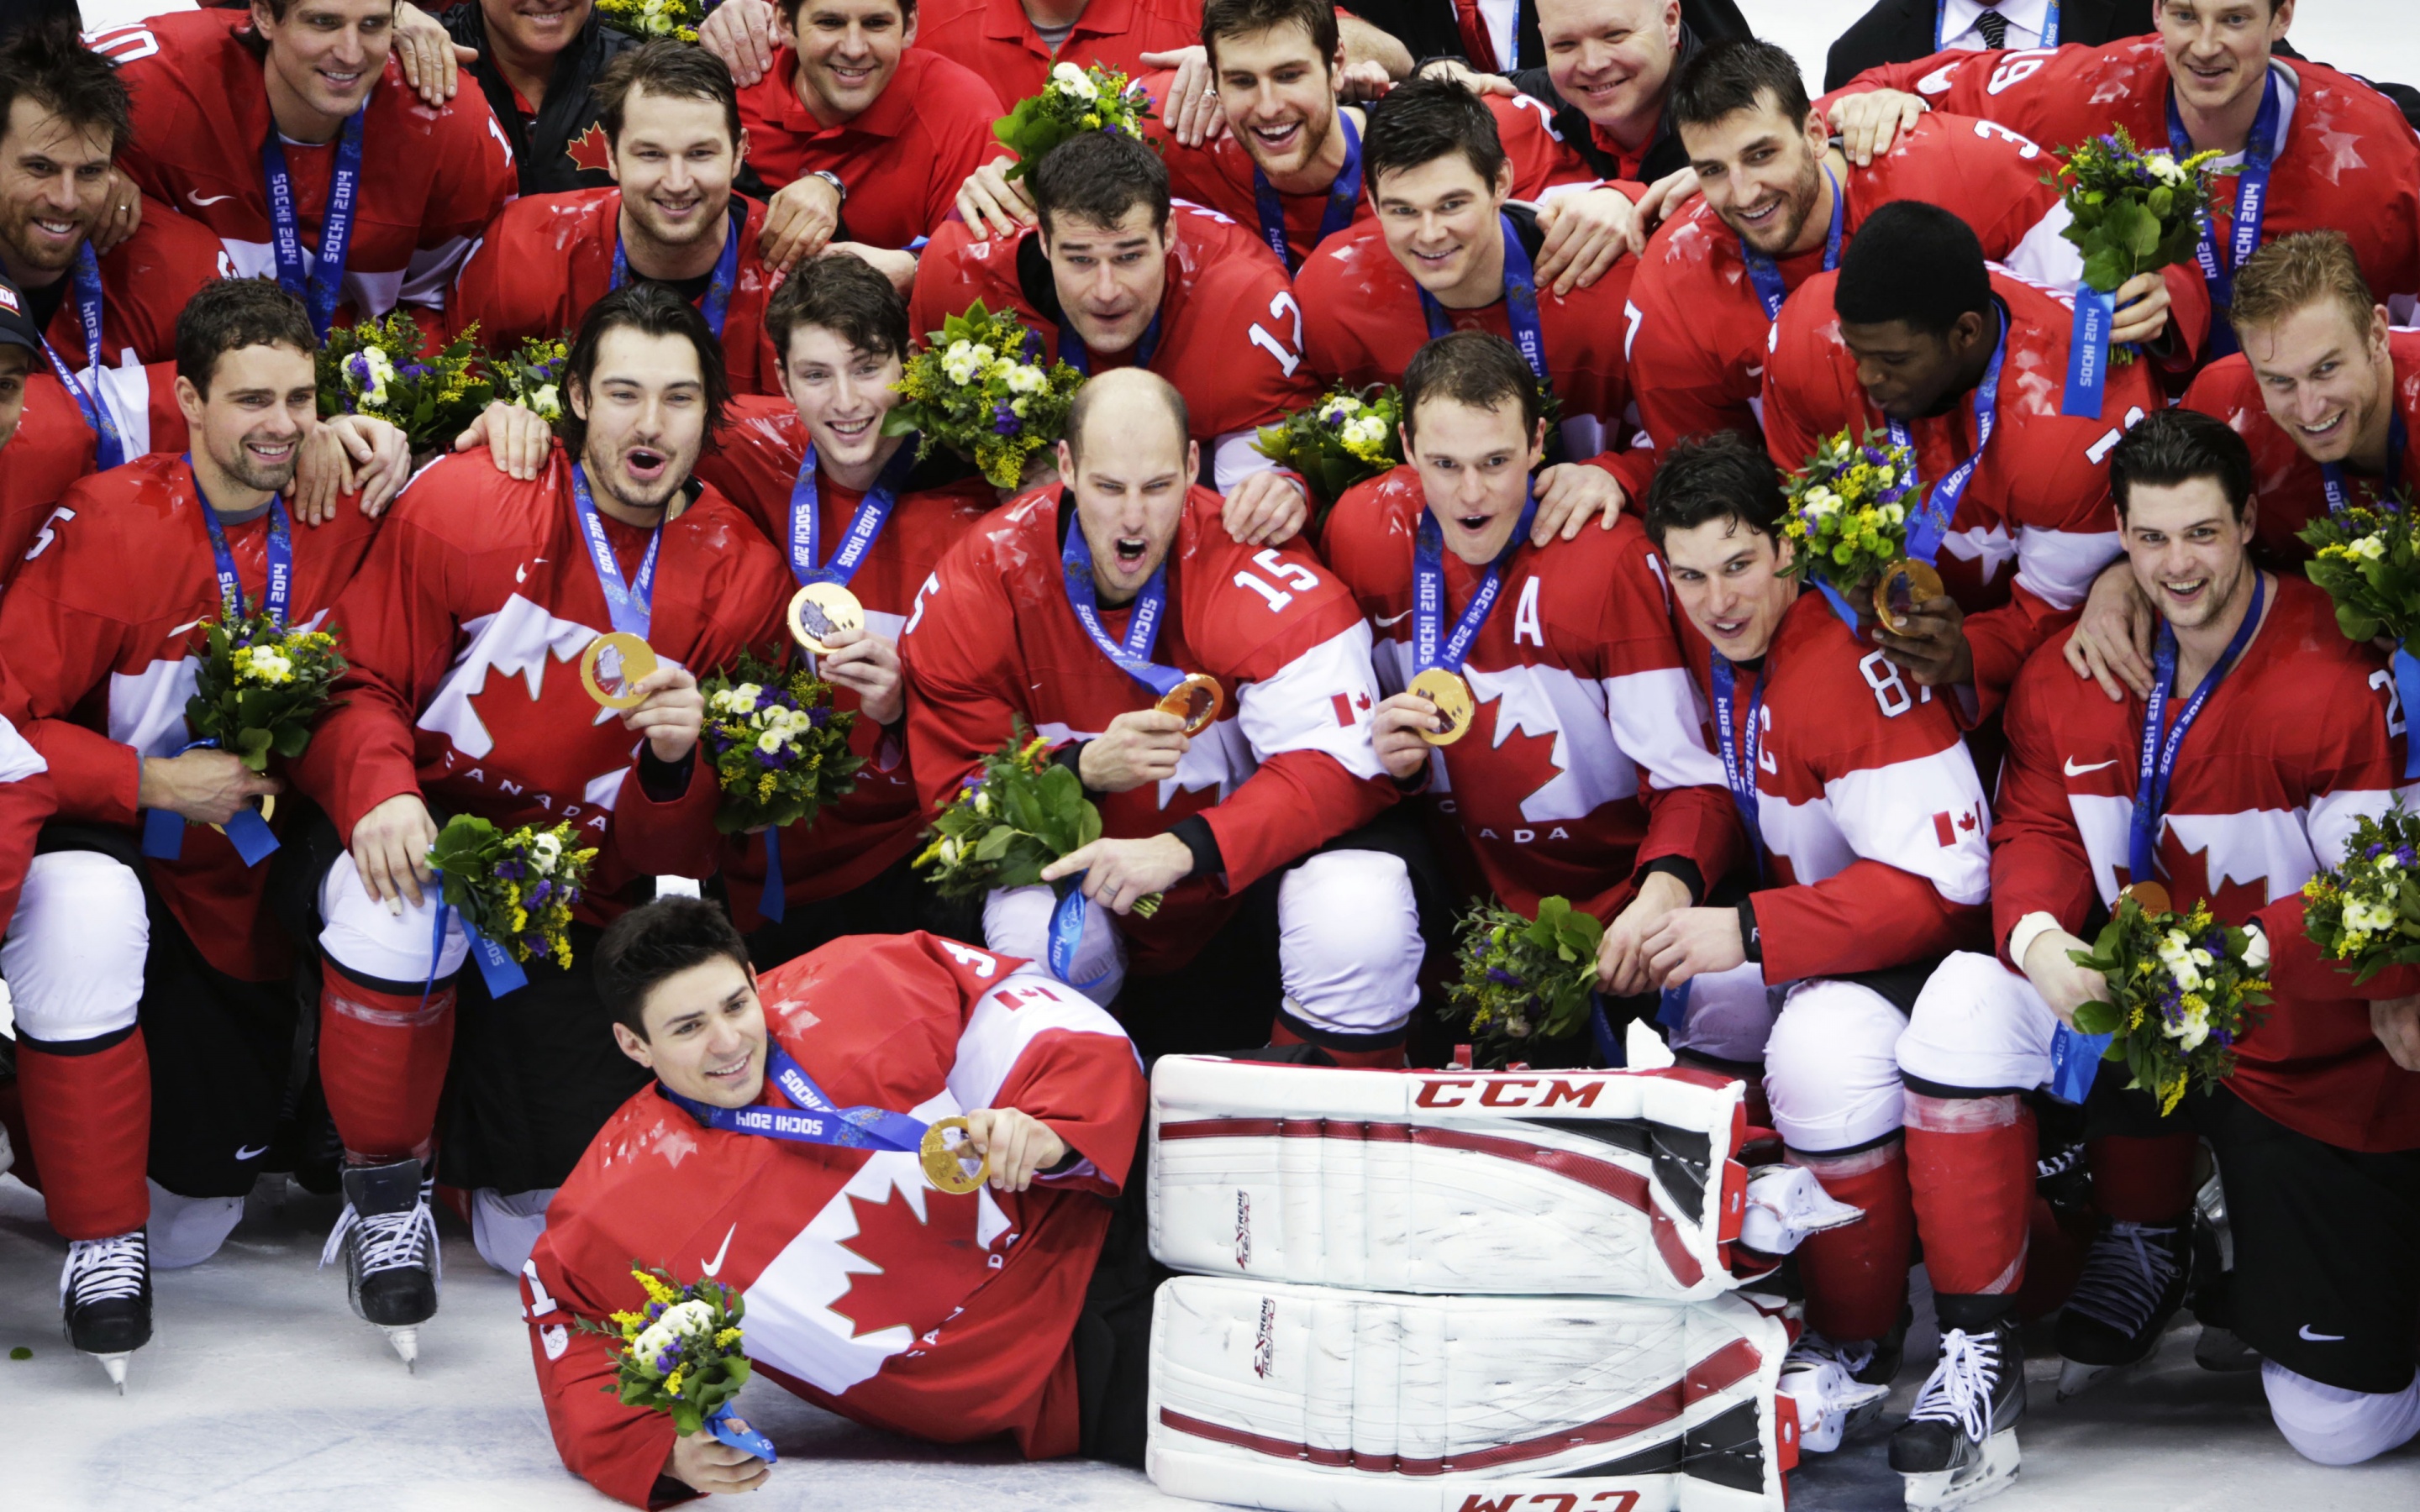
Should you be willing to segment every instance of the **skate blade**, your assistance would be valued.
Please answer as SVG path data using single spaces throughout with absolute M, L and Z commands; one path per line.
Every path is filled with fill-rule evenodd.
M 127 1363 L 131 1355 L 131 1350 L 103 1353 L 95 1353 L 90 1356 L 103 1367 L 116 1390 L 117 1395 L 124 1396 L 127 1373 Z
M 2195 1364 L 2205 1370 L 2226 1373 L 2248 1371 L 2258 1368 L 2263 1361 L 2259 1352 L 2228 1330 L 2210 1325 L 2204 1325 L 2196 1341 L 2195 1354 Z
M 2072 1361 L 2063 1361 L 2055 1399 L 2063 1404 L 2109 1380 L 2132 1373 L 2151 1357 L 2148 1353 L 2143 1359 L 2113 1365 L 2094 1365 Z
M 2001 1429 L 1984 1443 L 1981 1459 L 1962 1470 L 1905 1474 L 1905 1507 L 1911 1512 L 1944 1512 L 1991 1496 L 2008 1489 L 2019 1468 L 2019 1451 L 2014 1427 Z
M 382 1328 L 388 1343 L 406 1365 L 409 1373 L 416 1375 L 417 1343 L 417 1326 Z

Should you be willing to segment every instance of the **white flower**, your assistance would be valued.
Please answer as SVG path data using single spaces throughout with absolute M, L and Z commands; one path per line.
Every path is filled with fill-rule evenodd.
M 2367 560 L 2380 560 L 2385 555 L 2386 548 L 2381 536 L 2375 533 L 2347 544 L 2347 549 L 2351 555 Z
M 562 842 L 553 833 L 541 831 L 531 839 L 528 856 L 529 863 L 540 875 L 552 875 L 562 854 Z
M 944 356 L 946 360 L 955 362 L 972 362 L 972 345 L 963 339 L 953 343 L 945 351 Z
M 979 367 L 987 367 L 995 362 L 998 355 L 992 347 L 987 344 L 979 343 L 973 346 L 968 356 L 970 361 Z
M 1039 367 L 1028 364 L 1013 364 L 1005 375 L 1004 381 L 1011 393 L 1027 394 L 1040 392 L 1046 388 L 1047 379 Z
M 768 730 L 756 740 L 756 747 L 760 751 L 769 754 L 779 751 L 784 742 L 783 735 L 779 731 Z
M 248 660 L 249 670 L 258 682 L 272 685 L 284 684 L 291 676 L 291 662 L 285 655 L 268 646 L 253 647 Z
M 2202 1044 L 2211 1032 L 2207 1005 L 2189 1005 L 2182 1010 L 2181 1022 L 2166 1029 L 2167 1036 L 2177 1041 L 2183 1051 L 2190 1052 Z
M 953 383 L 963 386 L 970 383 L 974 378 L 975 369 L 971 363 L 952 361 L 945 358 L 943 365 L 946 375 Z
M 978 789 L 974 795 L 972 807 L 979 815 L 989 815 L 992 805 L 990 795 L 986 790 Z
M 940 841 L 939 856 L 944 866 L 954 866 L 958 861 L 962 848 L 961 844 L 957 840 L 946 838 Z
M 367 376 L 362 391 L 363 403 L 373 408 L 384 405 L 388 399 L 388 386 L 396 372 L 390 357 L 380 348 L 370 347 L 363 348 L 359 354 L 361 363 Z
M 652 1362 L 668 1347 L 684 1338 L 707 1336 L 712 1331 L 713 1310 L 709 1304 L 700 1299 L 675 1304 L 641 1334 L 630 1350 L 636 1359 Z
M 1062 62 L 1053 67 L 1051 73 L 1053 86 L 1063 94 L 1088 101 L 1097 100 L 1098 90 L 1085 71 L 1071 63 Z
M 561 401 L 558 385 L 547 384 L 535 391 L 529 397 L 529 407 L 541 418 L 551 423 L 559 420 L 562 414 Z
M 1896 470 L 1888 466 L 1884 466 L 1877 470 L 1876 478 L 1878 486 L 1885 490 L 1894 486 L 1897 476 Z

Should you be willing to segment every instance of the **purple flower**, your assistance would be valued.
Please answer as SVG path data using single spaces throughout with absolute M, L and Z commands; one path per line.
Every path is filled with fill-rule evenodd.
M 524 900 L 525 906 L 534 908 L 543 905 L 553 890 L 553 883 L 542 879 L 529 891 Z
M 1021 426 L 1021 420 L 1015 413 L 1009 401 L 997 401 L 994 408 L 995 415 L 992 427 L 997 435 L 1011 436 L 1016 434 Z
M 1500 968 L 1491 967 L 1487 968 L 1487 977 L 1497 984 L 1513 987 L 1526 987 L 1526 981 L 1517 976 Z
M 832 712 L 829 706 L 819 705 L 806 711 L 810 728 L 822 729 L 829 721 Z M 977 779 L 970 778 L 969 786 L 978 785 Z

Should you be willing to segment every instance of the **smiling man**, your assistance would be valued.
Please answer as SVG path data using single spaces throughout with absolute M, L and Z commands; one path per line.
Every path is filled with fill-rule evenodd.
M 1200 465 L 1176 391 L 1152 374 L 1121 369 L 1080 391 L 1060 450 L 1061 486 L 1027 494 L 959 541 L 922 594 L 902 645 L 909 674 L 909 735 L 916 779 L 929 808 L 954 797 L 964 778 L 1022 728 L 1045 737 L 1100 810 L 1103 838 L 1054 862 L 1039 885 L 992 892 L 985 903 L 985 936 L 997 949 L 1049 961 L 1054 975 L 1109 1003 L 1126 976 L 1159 978 L 1274 956 L 1281 981 L 1259 981 L 1202 1016 L 1160 1015 L 1127 1005 L 1127 1023 L 1148 1050 L 1218 1050 L 1263 1042 L 1311 1041 L 1341 1058 L 1399 1066 L 1422 952 L 1407 862 L 1359 834 L 1395 798 L 1370 746 L 1371 634 L 1343 585 L 1299 546 L 1256 549 L 1229 536 L 1215 495 L 1191 484 Z M 1071 877 L 1065 938 L 1053 926 L 1055 880 Z M 1169 698 L 1196 714 L 1196 724 L 1160 706 Z
M 604 933 L 592 957 L 603 1011 L 585 1030 L 653 1074 L 603 1127 L 556 1199 L 549 1227 L 520 1274 L 540 1394 L 564 1463 L 605 1493 L 637 1507 L 757 1488 L 784 1471 L 702 1433 L 678 1437 L 666 1415 L 615 1399 L 613 1344 L 573 1324 L 647 1303 L 631 1273 L 632 1255 L 668 1256 L 675 1276 L 714 1278 L 748 1296 L 747 1353 L 753 1369 L 816 1405 L 876 1427 L 929 1441 L 963 1443 L 1008 1434 L 1028 1458 L 1095 1453 L 1140 1463 L 1144 1395 L 1139 1388 L 1151 1304 L 1120 1286 L 1125 1257 L 1141 1250 L 1141 1202 L 1118 1200 L 1133 1171 L 1147 1098 L 1132 1045 L 1107 1012 L 1024 964 L 922 933 L 845 939 L 760 978 L 730 922 L 709 903 L 669 899 L 628 913 Z M 967 1143 L 987 1158 L 985 1183 L 951 1193 L 931 1186 L 914 1149 L 845 1147 L 799 1110 L 810 1087 L 834 1106 L 887 1115 L 911 1134 L 942 1119 L 963 1118 Z M 791 1111 L 777 1133 L 757 1134 L 737 1114 Z
M 511 149 L 482 100 L 465 97 L 435 109 L 423 105 L 390 69 L 394 0 L 261 0 L 250 12 L 219 9 L 170 14 L 98 33 L 86 44 L 116 64 L 134 100 L 133 131 L 117 145 L 117 164 L 147 194 L 199 220 L 224 240 L 239 276 L 272 276 L 307 303 L 316 328 L 382 315 L 403 303 L 435 313 L 475 237 L 516 191 Z
M 469 453 L 420 472 L 334 615 L 350 668 L 293 778 L 328 818 L 311 837 L 299 930 L 317 930 L 322 960 L 319 1074 L 347 1154 L 346 1208 L 328 1254 L 345 1254 L 355 1310 L 371 1322 L 407 1331 L 435 1312 L 434 1233 L 426 1195 L 438 1100 L 451 1057 L 458 1068 L 444 1148 L 447 1180 L 475 1194 L 474 1232 L 489 1260 L 517 1271 L 546 1203 L 600 1122 L 633 1087 L 627 1062 L 595 1039 L 596 998 L 584 972 L 533 959 L 526 985 L 499 1005 L 479 975 L 456 982 L 469 949 L 458 919 L 443 921 L 427 855 L 442 814 L 475 814 L 502 827 L 565 825 L 597 856 L 570 938 L 581 959 L 613 916 L 651 894 L 657 874 L 706 875 L 711 869 L 718 781 L 695 751 L 704 711 L 696 679 L 770 640 L 787 594 L 777 556 L 742 515 L 690 476 L 728 397 L 718 347 L 699 313 L 650 282 L 606 295 L 588 313 L 566 360 L 560 439 L 535 482 L 518 482 Z M 632 708 L 606 711 L 583 689 L 579 667 L 590 644 L 612 630 L 640 636 L 658 658 Z

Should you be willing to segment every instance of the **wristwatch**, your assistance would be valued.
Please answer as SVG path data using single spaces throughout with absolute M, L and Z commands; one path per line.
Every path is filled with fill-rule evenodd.
M 838 202 L 845 205 L 847 193 L 846 186 L 838 175 L 829 170 L 813 170 L 810 176 L 822 179 L 832 187 L 838 198 Z

